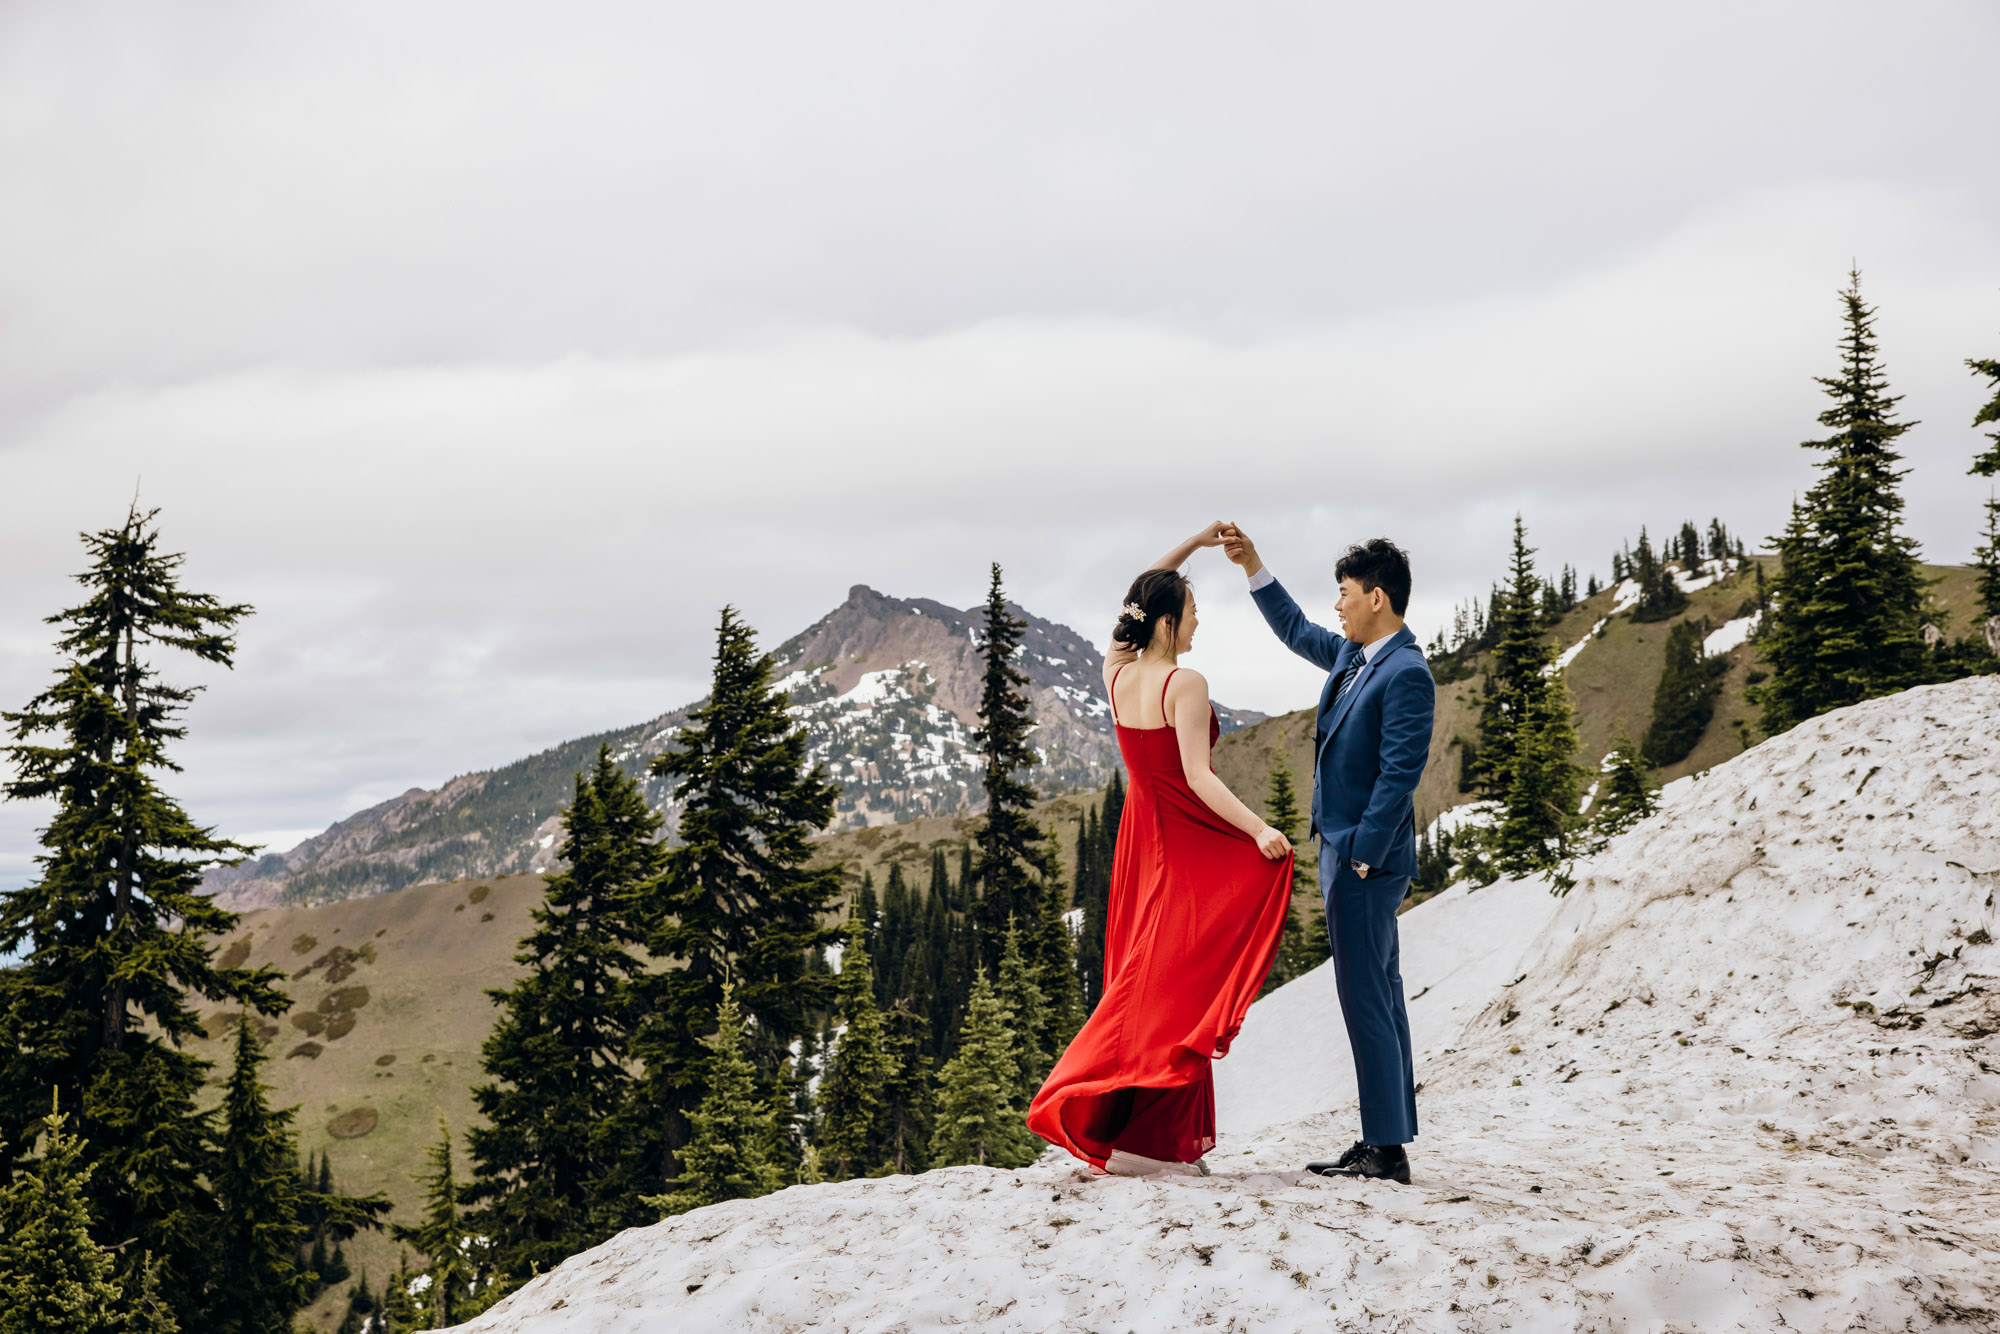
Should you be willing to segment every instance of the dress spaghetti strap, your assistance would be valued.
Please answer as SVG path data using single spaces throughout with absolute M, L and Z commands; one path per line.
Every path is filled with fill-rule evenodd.
M 1109 701 L 1115 727 L 1120 725 L 1116 713 L 1115 692 L 1116 682 L 1126 664 L 1121 664 L 1114 671 L 1108 691 Z
M 1167 718 L 1165 712 L 1166 696 L 1172 677 L 1180 669 L 1176 667 L 1171 670 L 1163 683 L 1161 701 L 1163 724 L 1171 726 L 1171 722 Z

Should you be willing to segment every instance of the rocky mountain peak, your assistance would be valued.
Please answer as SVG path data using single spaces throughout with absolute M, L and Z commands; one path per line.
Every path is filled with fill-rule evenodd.
M 833 829 L 978 809 L 982 799 L 974 740 L 981 682 L 980 637 L 984 605 L 962 610 L 931 599 L 900 599 L 857 583 L 842 604 L 771 651 L 793 714 L 809 732 L 811 758 L 825 765 L 842 789 Z M 695 702 L 639 724 L 567 742 L 494 771 L 461 775 L 436 790 L 417 789 L 348 818 L 290 851 L 211 873 L 206 884 L 220 899 L 238 908 L 284 902 L 328 902 L 427 882 L 545 870 L 556 862 L 561 807 L 600 743 L 608 743 L 673 826 L 679 808 L 661 781 L 643 776 L 650 759 L 673 746 Z M 1033 740 L 1042 758 L 1030 781 L 1047 794 L 1094 788 L 1106 783 L 1119 755 L 1101 681 L 1102 655 L 1084 635 L 1009 603 L 1025 626 L 1018 658 L 1037 725 Z M 1226 732 L 1260 721 L 1264 715 L 1217 706 Z

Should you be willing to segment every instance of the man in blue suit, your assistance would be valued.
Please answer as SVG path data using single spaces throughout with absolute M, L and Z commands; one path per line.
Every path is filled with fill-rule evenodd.
M 1417 1135 L 1411 1042 L 1399 962 L 1397 912 L 1417 868 L 1414 794 L 1427 763 L 1433 731 L 1435 685 L 1422 651 L 1403 619 L 1412 585 L 1407 555 L 1383 538 L 1350 548 L 1334 567 L 1341 591 L 1335 608 L 1343 630 L 1337 634 L 1310 621 L 1262 562 L 1249 538 L 1233 525 L 1223 529 L 1225 555 L 1245 568 L 1253 598 L 1273 631 L 1291 650 L 1329 672 L 1317 708 L 1311 832 L 1319 838 L 1319 871 L 1339 998 L 1356 1068 L 1362 1138 L 1338 1160 L 1306 1164 L 1316 1174 L 1410 1181 L 1405 1145 Z

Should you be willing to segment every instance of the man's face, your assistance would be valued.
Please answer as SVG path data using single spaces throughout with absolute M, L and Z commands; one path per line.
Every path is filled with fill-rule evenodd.
M 1381 589 L 1367 590 L 1353 577 L 1343 577 L 1339 584 L 1339 596 L 1335 608 L 1345 638 L 1364 644 L 1379 636 L 1378 629 L 1387 606 L 1386 594 Z

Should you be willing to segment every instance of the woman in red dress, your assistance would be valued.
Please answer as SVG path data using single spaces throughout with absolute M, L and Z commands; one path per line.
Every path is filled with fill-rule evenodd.
M 1219 523 L 1179 545 L 1133 582 L 1105 659 L 1106 686 L 1130 786 L 1119 828 L 1109 893 L 1102 998 L 1030 1105 L 1028 1128 L 1104 1173 L 1131 1175 L 1193 1170 L 1216 1141 L 1211 1061 L 1225 1055 L 1275 957 L 1290 901 L 1293 851 L 1288 841 L 1236 797 L 1212 771 L 1209 755 L 1220 732 L 1202 675 L 1177 665 L 1192 644 L 1198 620 L 1192 590 L 1178 569 L 1195 549 L 1220 543 Z

